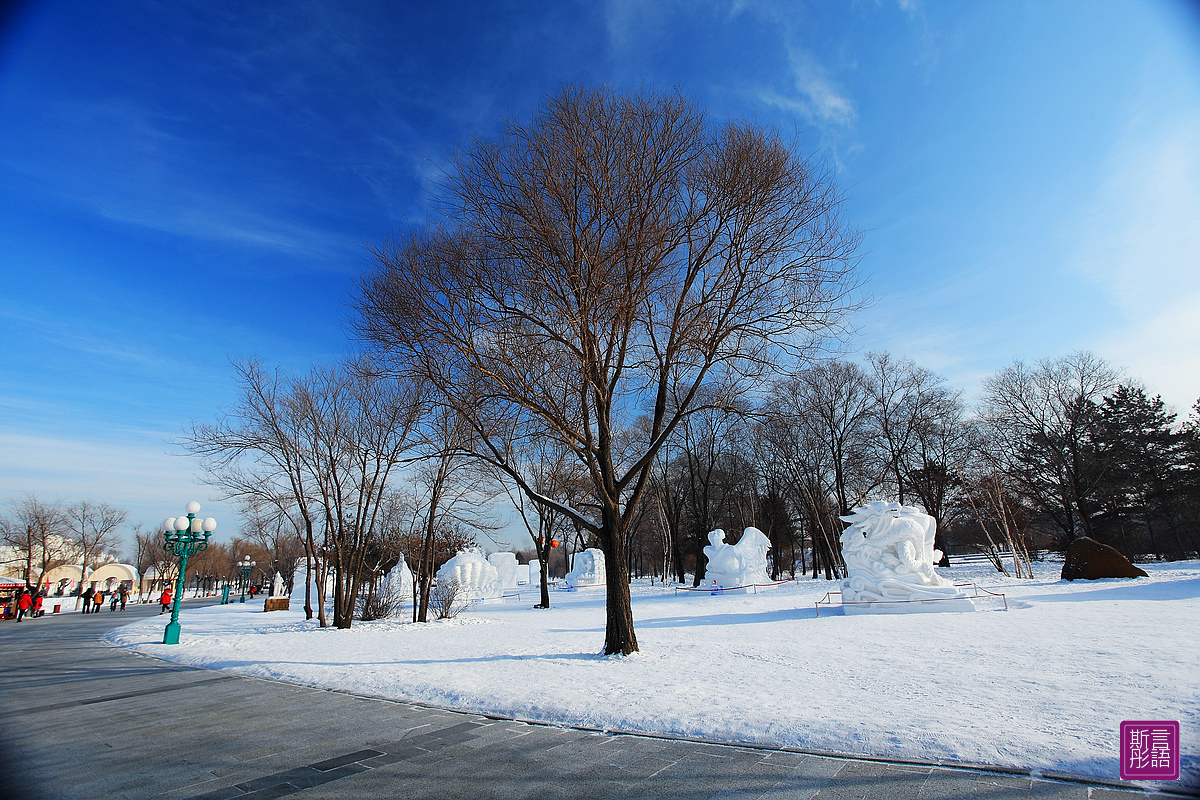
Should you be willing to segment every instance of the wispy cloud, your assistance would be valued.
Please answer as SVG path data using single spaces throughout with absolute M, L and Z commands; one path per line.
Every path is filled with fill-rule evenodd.
M 1193 355 L 1200 351 L 1200 114 L 1163 121 L 1139 112 L 1133 118 L 1126 136 L 1117 144 L 1110 159 L 1108 173 L 1091 200 L 1075 216 L 1064 232 L 1074 246 L 1072 265 L 1082 278 L 1102 289 L 1121 316 L 1110 332 L 1095 348 L 1146 381 L 1148 387 L 1184 409 L 1200 395 L 1200 360 Z
M 108 441 L 50 437 L 0 432 L 0 498 L 15 498 L 33 490 L 44 498 L 58 498 L 68 501 L 87 499 L 105 502 L 128 510 L 130 523 L 142 521 L 152 525 L 194 499 L 203 503 L 205 514 L 218 518 L 223 536 L 236 532 L 241 520 L 233 508 L 217 499 L 217 491 L 197 480 L 195 464 L 189 459 L 168 455 L 169 445 L 151 438 Z

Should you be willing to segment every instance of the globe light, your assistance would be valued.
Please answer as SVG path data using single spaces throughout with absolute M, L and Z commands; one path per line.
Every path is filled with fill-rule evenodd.
M 183 531 L 188 528 L 189 522 L 186 517 L 177 517 L 174 521 L 174 527 L 176 531 Z
M 189 514 L 194 514 L 198 513 L 201 507 L 198 502 L 193 501 L 188 503 L 185 510 Z
M 203 521 L 202 527 L 205 532 L 212 532 L 215 528 L 217 524 L 215 518 L 208 518 Z
M 166 532 L 174 530 L 175 517 L 169 517 L 164 520 L 162 527 L 162 531 Z
M 203 525 L 203 521 L 199 518 L 191 519 L 190 528 L 190 533 L 201 533 Z

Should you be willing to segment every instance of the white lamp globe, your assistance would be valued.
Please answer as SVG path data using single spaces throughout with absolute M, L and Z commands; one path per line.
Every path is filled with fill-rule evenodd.
M 215 528 L 217 524 L 215 518 L 208 518 L 203 521 L 202 526 L 204 531 L 208 532 L 212 532 Z
M 202 530 L 203 522 L 200 518 L 196 518 L 191 521 L 190 528 L 190 532 L 195 533 L 200 533 Z
M 194 514 L 198 513 L 201 507 L 198 502 L 193 501 L 188 503 L 185 510 L 189 514 Z
M 164 520 L 161 530 L 165 532 L 174 530 L 175 517 L 169 517 Z
M 174 521 L 174 526 L 175 530 L 180 531 L 185 531 L 188 527 L 188 519 L 185 517 L 177 517 Z

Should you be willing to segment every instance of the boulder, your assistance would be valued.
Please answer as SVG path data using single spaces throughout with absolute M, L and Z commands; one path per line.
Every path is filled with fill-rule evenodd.
M 1087 579 L 1148 577 L 1147 573 L 1134 565 L 1116 549 L 1087 537 L 1081 537 L 1072 542 L 1066 552 L 1061 577 L 1066 580 Z

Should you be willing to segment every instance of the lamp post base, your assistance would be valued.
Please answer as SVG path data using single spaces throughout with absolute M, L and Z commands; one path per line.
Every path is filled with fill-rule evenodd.
M 180 625 L 177 621 L 173 621 L 166 626 L 163 639 L 163 644 L 179 644 Z

